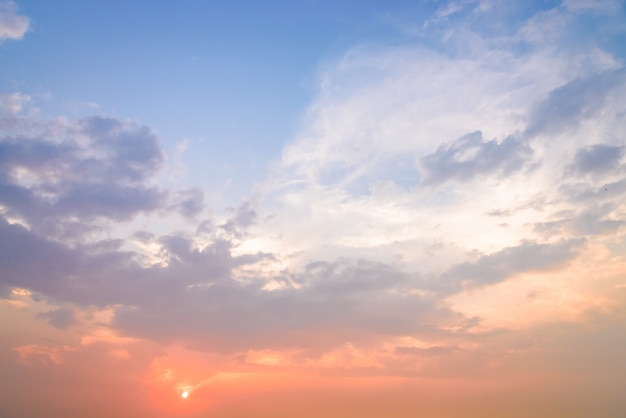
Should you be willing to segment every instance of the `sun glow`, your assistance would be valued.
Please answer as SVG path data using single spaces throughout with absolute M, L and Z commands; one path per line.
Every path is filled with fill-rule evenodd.
M 187 391 L 183 391 L 181 395 L 182 398 L 184 399 L 188 398 L 189 394 Z

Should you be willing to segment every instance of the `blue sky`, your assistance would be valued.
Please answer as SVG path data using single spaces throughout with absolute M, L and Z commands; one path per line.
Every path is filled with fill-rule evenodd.
M 247 406 L 272 417 L 315 416 L 423 416 L 530 417 L 624 416 L 626 333 L 626 4 L 620 0 L 506 1 L 493 0 L 352 2 L 348 1 L 0 1 L 0 323 L 4 332 L 0 347 L 0 416 L 243 417 Z
M 407 40 L 393 20 L 398 16 L 418 23 L 437 5 L 402 1 L 386 3 L 364 2 L 359 4 L 311 1 L 291 2 L 220 2 L 188 1 L 175 6 L 170 2 L 99 2 L 65 1 L 60 4 L 33 1 L 19 3 L 20 10 L 31 18 L 29 33 L 20 44 L 2 44 L 5 67 L 1 80 L 5 89 L 27 91 L 42 109 L 77 117 L 97 112 L 122 118 L 134 118 L 157 129 L 166 148 L 186 139 L 191 143 L 197 158 L 188 157 L 199 176 L 212 177 L 229 175 L 214 167 L 224 163 L 235 166 L 233 170 L 254 172 L 255 179 L 264 174 L 249 167 L 252 162 L 261 167 L 269 160 L 278 156 L 282 147 L 294 135 L 308 103 L 315 92 L 319 67 L 341 54 L 352 45 L 367 42 L 402 42 Z M 249 179 L 244 180 L 243 187 L 250 187 Z
M 357 6 L 350 2 L 303 1 L 293 2 L 216 2 L 188 1 L 174 7 L 170 2 L 95 2 L 65 1 L 60 4 L 25 0 L 18 7 L 31 19 L 28 34 L 20 43 L 3 43 L 3 59 L 7 64 L 0 80 L 7 91 L 18 90 L 29 94 L 34 104 L 43 110 L 75 118 L 95 113 L 138 120 L 157 130 L 166 149 L 172 150 L 178 142 L 188 141 L 192 150 L 185 161 L 193 167 L 194 184 L 217 178 L 232 178 L 238 187 L 229 199 L 237 199 L 239 193 L 251 191 L 252 179 L 263 178 L 266 162 L 279 157 L 282 147 L 295 136 L 310 102 L 317 92 L 320 73 L 326 65 L 357 45 L 392 46 L 421 43 L 437 50 L 449 47 L 438 40 L 441 21 L 429 26 L 434 30 L 423 30 L 423 26 L 437 10 L 446 12 L 446 5 L 435 1 L 360 2 Z M 506 24 L 523 18 L 537 9 L 553 6 L 556 2 L 498 5 L 498 24 L 484 25 L 492 16 L 478 17 L 474 23 L 479 29 L 507 31 Z M 473 8 L 463 6 L 445 18 L 446 22 L 460 20 Z

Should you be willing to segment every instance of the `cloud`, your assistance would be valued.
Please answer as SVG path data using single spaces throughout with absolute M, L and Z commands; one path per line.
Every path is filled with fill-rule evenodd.
M 253 203 L 249 201 L 242 204 L 235 212 L 235 216 L 222 226 L 223 229 L 229 232 L 232 232 L 239 235 L 247 228 L 255 224 L 257 220 L 258 214 L 254 208 Z
M 439 325 L 460 321 L 462 317 L 434 299 L 402 291 L 411 288 L 410 277 L 390 267 L 367 262 L 347 260 L 333 263 L 319 262 L 307 266 L 306 270 L 291 277 L 292 282 L 298 283 L 298 287 L 287 287 L 270 291 L 262 289 L 262 283 L 243 284 L 227 279 L 214 280 L 210 285 L 193 287 L 164 297 L 146 294 L 146 300 L 159 297 L 158 301 L 136 304 L 131 308 L 119 309 L 112 324 L 130 334 L 166 342 L 178 341 L 195 348 L 209 351 L 236 352 L 249 348 L 256 349 L 268 348 L 275 349 L 296 348 L 315 351 L 336 347 L 349 340 L 355 343 L 367 344 L 385 337 L 412 334 L 433 334 Z M 202 336 L 196 333 L 202 329 Z
M 200 249 L 194 248 L 192 241 L 182 236 L 166 236 L 158 240 L 168 264 L 144 267 L 134 260 L 133 254 L 111 246 L 68 248 L 58 243 L 39 238 L 21 226 L 5 224 L 2 228 L 3 244 L 1 250 L 0 271 L 4 288 L 28 288 L 57 302 L 68 302 L 81 306 L 118 306 L 113 323 L 115 327 L 132 335 L 165 342 L 181 342 L 204 350 L 234 352 L 250 348 L 274 348 L 297 347 L 309 349 L 322 349 L 339 345 L 347 338 L 363 342 L 372 341 L 384 336 L 421 332 L 428 333 L 437 328 L 437 324 L 458 321 L 461 317 L 436 300 L 411 292 L 417 282 L 409 275 L 390 266 L 364 261 L 315 262 L 308 265 L 304 271 L 289 273 L 283 282 L 292 284 L 275 290 L 264 290 L 265 278 L 261 276 L 246 284 L 233 279 L 235 269 L 262 261 L 267 255 L 233 257 L 230 242 L 216 241 Z M 39 315 L 58 328 L 73 325 L 73 310 L 60 309 Z
M 87 117 L 74 123 L 62 120 L 38 120 L 27 115 L 23 110 L 24 96 L 13 94 L 1 97 L 5 110 L 4 117 L 8 122 L 0 136 L 0 199 L 5 215 L 19 220 L 34 229 L 49 235 L 76 237 L 90 230 L 102 228 L 102 221 L 130 221 L 140 214 L 175 211 L 190 219 L 200 213 L 204 206 L 202 193 L 198 188 L 171 192 L 155 185 L 156 176 L 165 164 L 164 153 L 154 130 L 134 122 L 99 116 Z
M 177 192 L 173 199 L 175 203 L 173 209 L 178 211 L 184 216 L 188 218 L 193 218 L 202 212 L 205 207 L 204 200 L 204 194 L 202 190 L 197 188 L 191 188 Z
M 589 10 L 607 13 L 615 12 L 619 12 L 620 8 L 620 1 L 616 0 L 564 0 L 563 5 L 568 9 L 577 12 L 584 12 Z
M 485 142 L 480 131 L 462 137 L 451 143 L 445 143 L 440 146 L 435 153 L 422 157 L 420 163 L 424 171 L 424 185 L 437 185 L 449 180 L 455 180 L 461 182 L 468 181 L 480 175 L 495 174 L 502 178 L 522 168 L 525 162 L 532 154 L 532 149 L 517 138 L 509 137 L 498 143 L 495 139 Z
M 4 2 L 0 3 L 0 42 L 7 39 L 14 40 L 21 40 L 29 28 L 29 18 L 21 15 L 17 14 L 17 8 L 15 4 L 12 0 L 9 0 Z
M 495 284 L 511 278 L 518 274 L 526 272 L 555 270 L 574 260 L 581 246 L 586 242 L 582 239 L 573 239 L 555 244 L 540 244 L 532 242 L 524 242 L 517 246 L 505 248 L 493 254 L 480 256 L 476 261 L 457 264 L 435 279 L 431 279 L 427 285 L 429 289 L 441 291 L 445 294 L 452 294 L 462 291 Z
M 532 136 L 541 133 L 553 133 L 561 131 L 573 131 L 583 122 L 599 114 L 614 95 L 622 95 L 626 78 L 626 69 L 620 68 L 605 71 L 585 77 L 577 78 L 551 91 L 547 99 L 535 107 L 528 125 L 527 134 Z
M 66 282 L 69 276 L 74 273 L 79 257 L 78 253 L 67 248 L 61 243 L 53 242 L 32 233 L 19 224 L 8 224 L 5 219 L 1 219 L 0 227 L 2 239 L 0 241 L 2 262 L 0 264 L 2 271 L 2 277 L 1 281 L 5 291 L 13 287 L 21 287 L 31 289 L 54 298 L 60 283 Z
M 96 116 L 82 119 L 78 122 L 79 131 L 76 133 L 87 140 L 97 160 L 89 158 L 85 162 L 97 176 L 110 176 L 121 181 L 135 182 L 144 180 L 156 172 L 163 165 L 163 154 L 156 133 L 148 127 L 126 122 L 126 123 L 113 118 L 105 118 Z
M 538 234 L 546 236 L 552 236 L 562 233 L 566 233 L 572 236 L 611 235 L 618 233 L 623 226 L 626 225 L 626 221 L 618 218 L 619 214 L 617 206 L 611 203 L 604 203 L 600 204 L 590 204 L 583 210 L 576 212 L 565 212 L 563 217 L 553 220 L 545 222 L 539 222 L 534 225 L 534 229 Z
M 572 169 L 582 174 L 613 171 L 621 161 L 626 146 L 614 146 L 606 144 L 597 144 L 577 150 Z
M 58 308 L 53 310 L 37 314 L 37 318 L 44 319 L 51 325 L 60 329 L 64 329 L 77 324 L 78 322 L 73 309 L 69 308 Z
M 407 333 L 433 333 L 439 324 L 458 321 L 461 317 L 436 300 L 411 292 L 417 282 L 415 278 L 390 266 L 366 261 L 342 260 L 330 263 L 323 261 L 311 263 L 301 272 L 282 271 L 278 277 L 286 286 L 273 290 L 263 288 L 270 278 L 261 274 L 247 282 L 235 280 L 235 270 L 273 258 L 271 254 L 248 254 L 233 256 L 233 243 L 218 239 L 199 248 L 194 239 L 181 235 L 170 235 L 157 238 L 144 232 L 138 234 L 144 243 L 158 245 L 165 264 L 141 265 L 136 254 L 120 249 L 119 244 L 106 242 L 70 247 L 42 237 L 20 225 L 6 223 L 2 225 L 1 274 L 4 289 L 27 288 L 58 303 L 68 302 L 80 306 L 118 306 L 112 326 L 129 334 L 164 342 L 182 342 L 198 349 L 231 353 L 250 348 L 277 348 L 296 347 L 309 350 L 321 350 L 340 345 L 348 338 L 355 342 L 375 341 L 384 336 L 403 335 Z M 72 325 L 73 311 L 61 308 L 38 316 L 61 328 Z M 243 227 L 255 217 L 245 204 L 234 216 L 232 223 Z

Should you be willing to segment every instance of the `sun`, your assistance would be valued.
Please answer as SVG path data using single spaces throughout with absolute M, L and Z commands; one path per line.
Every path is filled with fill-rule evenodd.
M 181 397 L 185 399 L 188 398 L 189 394 L 187 391 L 183 391 L 181 395 Z

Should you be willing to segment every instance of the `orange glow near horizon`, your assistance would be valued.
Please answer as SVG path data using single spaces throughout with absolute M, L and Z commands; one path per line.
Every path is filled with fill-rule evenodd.
M 126 410 L 144 411 L 133 416 L 148 418 L 155 415 L 165 418 L 240 418 L 249 416 L 300 417 L 330 416 L 340 418 L 352 416 L 375 417 L 385 416 L 386 408 L 393 417 L 413 417 L 409 411 L 418 411 L 426 417 L 455 417 L 464 405 L 474 411 L 466 417 L 495 417 L 509 410 L 504 400 L 520 403 L 536 401 L 538 406 L 565 403 L 565 394 L 577 393 L 591 404 L 605 395 L 598 389 L 590 389 L 577 382 L 576 377 L 588 372 L 588 364 L 598 364 L 600 372 L 605 359 L 588 358 L 588 362 L 568 363 L 570 354 L 551 340 L 552 331 L 530 321 L 525 329 L 520 328 L 519 335 L 476 330 L 477 339 L 463 341 L 454 336 L 455 328 L 451 328 L 451 339 L 382 338 L 376 342 L 345 344 L 311 353 L 296 349 L 249 350 L 235 355 L 195 351 L 180 345 L 166 346 L 139 339 L 117 338 L 95 338 L 87 345 L 81 332 L 91 335 L 93 327 L 58 332 L 56 338 L 66 334 L 66 345 L 13 345 L 13 351 L 19 359 L 15 373 L 40 370 L 50 374 L 49 381 L 67 373 L 79 375 L 87 364 L 97 364 L 91 370 L 95 388 L 100 385 L 110 398 L 124 400 Z M 41 324 L 13 305 L 1 305 L 6 320 L 19 319 L 22 326 L 18 329 L 7 328 L 8 337 L 16 341 L 29 332 L 41 333 Z M 585 328 L 571 328 L 572 338 L 580 338 L 579 343 L 570 347 L 596 343 L 584 333 L 602 338 L 602 327 L 595 329 L 598 318 L 579 316 L 575 320 L 588 322 Z M 87 388 L 74 388 L 81 396 L 81 403 L 87 405 L 89 398 Z M 537 393 L 555 394 L 554 400 L 536 399 Z M 488 409 L 477 406 L 477 398 L 492 402 Z M 598 311 L 596 315 L 619 315 L 618 311 Z M 539 337 L 544 341 L 541 350 L 531 340 Z M 61 390 L 48 398 L 67 396 Z M 615 284 L 612 271 L 606 285 Z M 43 386 L 34 390 L 44 393 Z M 620 387 L 617 377 L 614 387 Z

